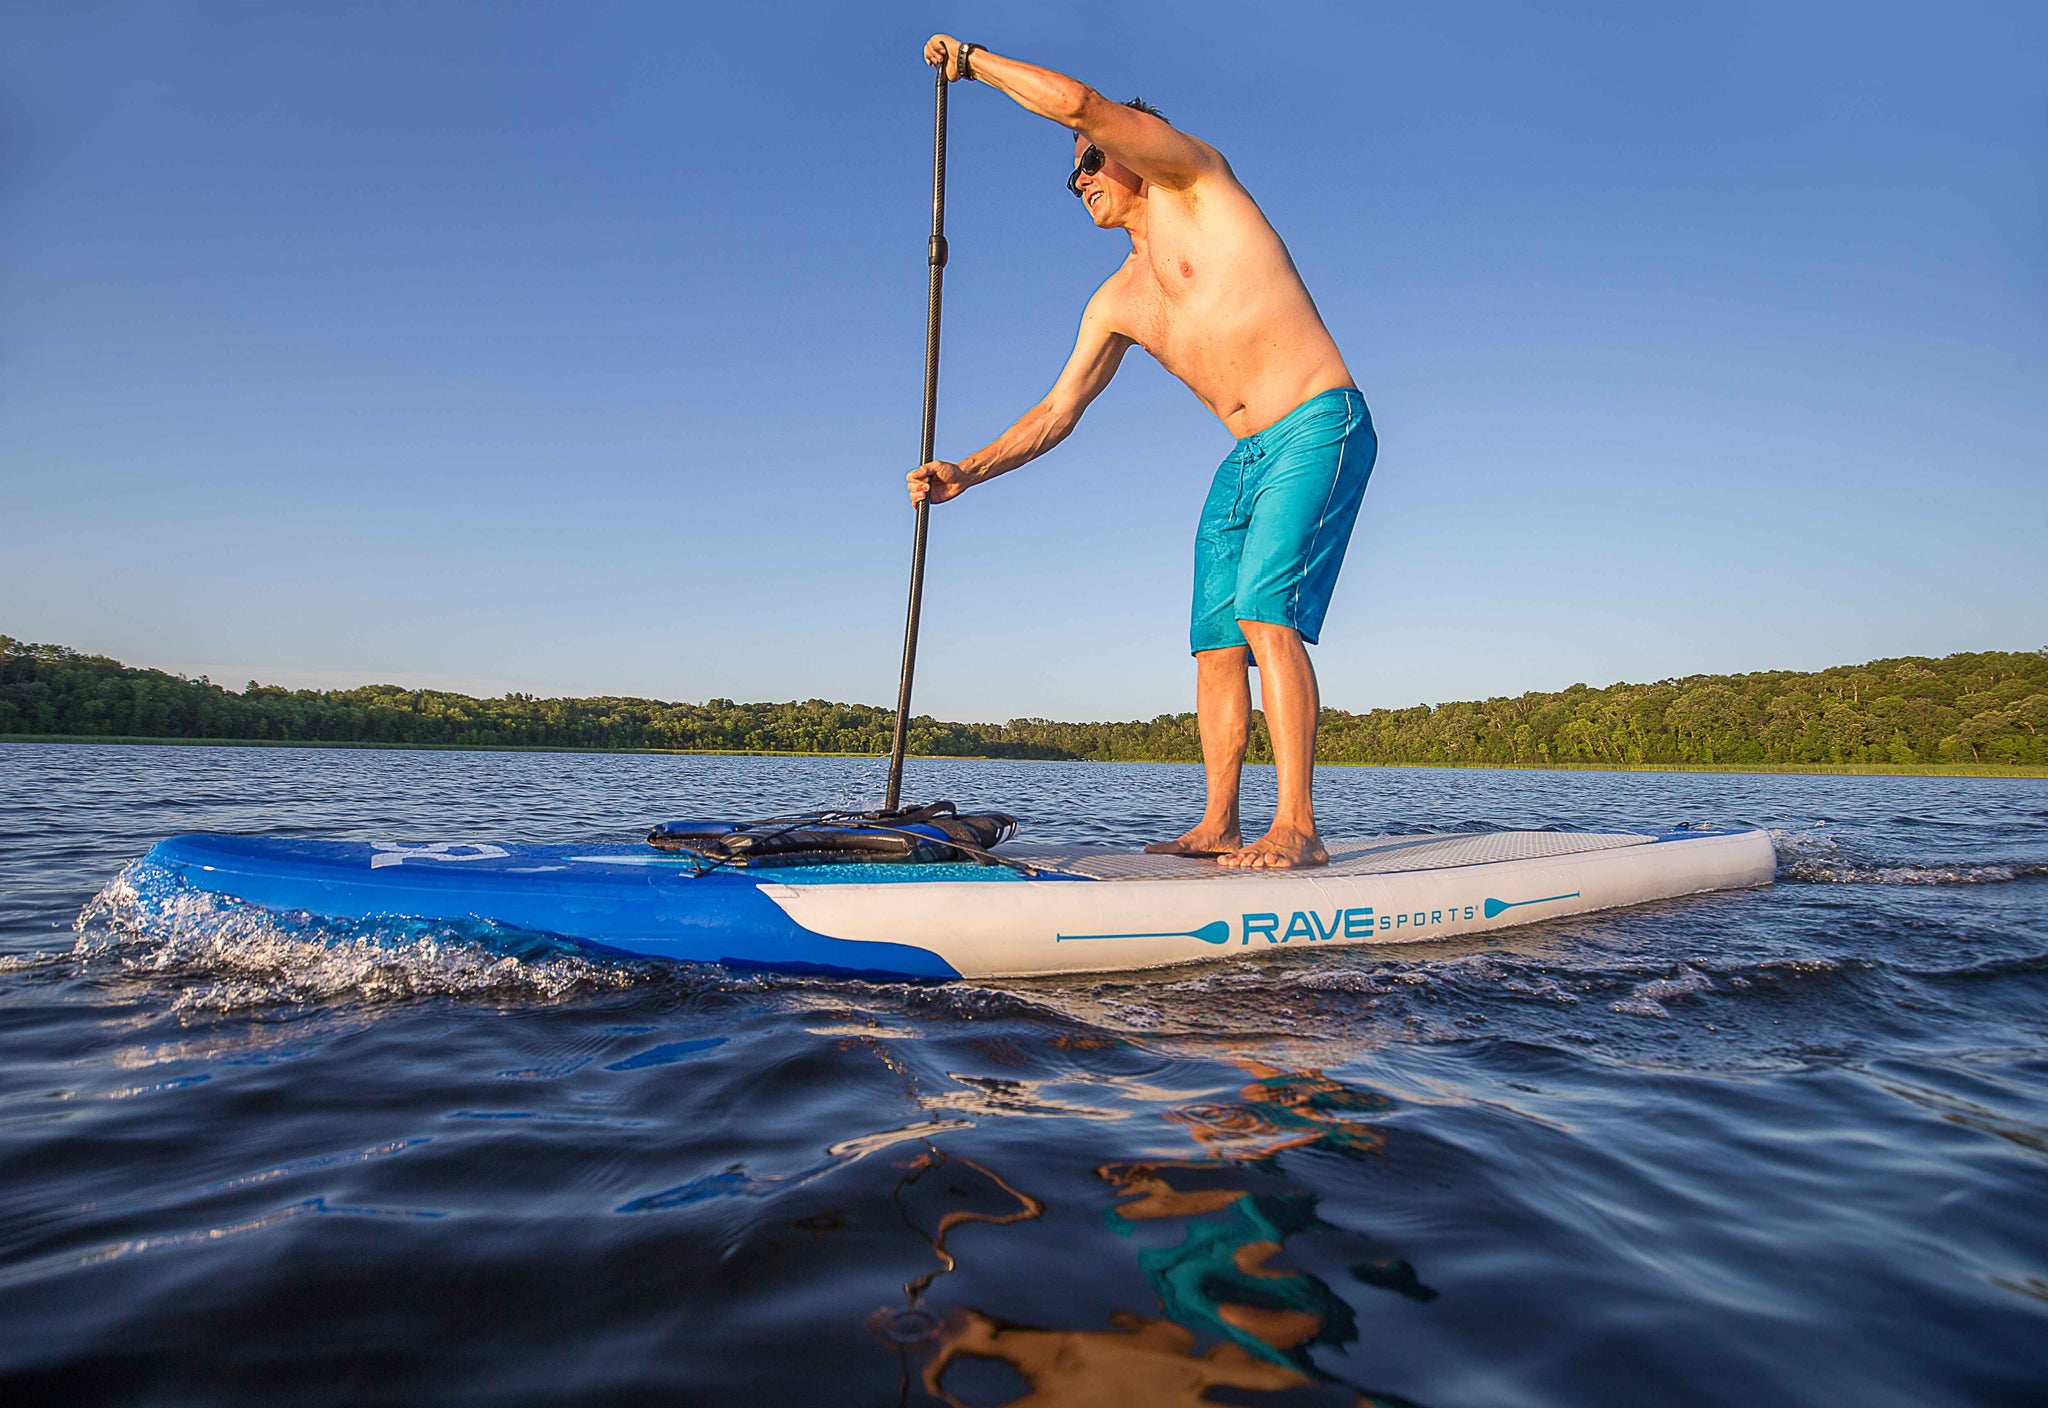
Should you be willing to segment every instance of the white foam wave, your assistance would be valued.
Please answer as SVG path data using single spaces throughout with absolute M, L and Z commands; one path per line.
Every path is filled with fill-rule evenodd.
M 0 977 L 48 968 L 59 962 L 63 955 L 46 951 L 37 951 L 18 954 L 0 955 Z
M 1812 831 L 1799 832 L 1775 830 L 1771 833 L 1778 857 L 1779 880 L 1808 883 L 1845 883 L 1925 886 L 1998 883 L 2048 875 L 2048 863 L 2016 861 L 1925 863 L 1889 863 L 1846 855 L 1834 838 Z
M 342 923 L 285 916 L 185 886 L 163 869 L 140 860 L 125 867 L 76 917 L 74 957 L 88 968 L 112 968 L 123 975 L 178 983 L 174 1011 L 222 1011 L 264 1006 L 327 1004 L 339 999 L 380 1002 L 439 995 L 478 996 L 528 1003 L 556 1001 L 588 991 L 629 986 L 645 977 L 647 965 L 597 960 L 487 926 L 397 921 Z
M 1672 1015 L 1664 1004 L 1669 1001 L 1713 991 L 1715 985 L 1711 977 L 1689 966 L 1682 966 L 1677 973 L 1638 984 L 1627 997 L 1610 1005 L 1610 1009 L 1620 1014 L 1664 1018 Z
M 1928 886 L 2001 883 L 2032 876 L 2048 875 L 2048 865 L 1998 862 L 1938 865 L 1897 865 L 1863 864 L 1847 861 L 1810 860 L 1781 869 L 1780 880 L 1811 883 L 1850 883 Z

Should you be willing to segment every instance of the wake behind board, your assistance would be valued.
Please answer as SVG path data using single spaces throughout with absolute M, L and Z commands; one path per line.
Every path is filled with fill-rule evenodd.
M 1594 832 L 1507 831 L 1331 840 L 1329 867 L 1291 871 L 1237 871 L 1203 862 L 1095 847 L 1005 848 L 1002 855 L 1037 868 L 1038 874 L 970 863 L 856 864 L 741 870 L 621 844 L 552 845 L 325 841 L 196 834 L 155 845 L 147 857 L 193 888 L 277 911 L 333 919 L 485 920 L 613 953 L 739 967 L 891 979 L 1025 976 L 1141 969 L 1274 949 L 1450 939 L 1541 920 L 1705 892 L 1768 884 L 1775 876 L 1775 851 L 1763 831 Z

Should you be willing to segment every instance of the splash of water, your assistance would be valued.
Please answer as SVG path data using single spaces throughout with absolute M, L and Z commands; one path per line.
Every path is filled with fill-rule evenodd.
M 1845 854 L 1837 841 L 1819 830 L 1797 831 L 1773 829 L 1771 833 L 1778 859 L 1778 880 L 1803 883 L 1845 883 L 1926 886 L 2003 883 L 2025 878 L 2048 876 L 2048 863 L 1998 860 L 1938 863 L 1890 862 Z
M 282 914 L 194 889 L 164 868 L 141 859 L 126 866 L 78 913 L 73 957 L 85 967 L 178 986 L 174 1011 L 225 1011 L 278 1005 L 311 1006 L 339 1001 L 390 1002 L 433 996 L 478 997 L 520 1003 L 553 1002 L 645 981 L 653 966 L 591 957 L 553 940 L 482 921 L 455 923 L 386 918 L 351 922 Z

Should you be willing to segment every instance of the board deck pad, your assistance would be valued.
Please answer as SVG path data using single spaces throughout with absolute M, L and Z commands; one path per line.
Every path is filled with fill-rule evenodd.
M 1569 855 L 1651 843 L 1657 838 L 1645 833 L 1604 833 L 1509 831 L 1324 839 L 1331 860 L 1327 866 L 1301 869 L 1292 873 L 1330 877 L 1374 875 L 1449 868 Z M 1013 859 L 1103 881 L 1267 878 L 1289 872 L 1220 866 L 1213 860 L 1120 851 L 1097 846 L 1011 847 L 1000 853 Z

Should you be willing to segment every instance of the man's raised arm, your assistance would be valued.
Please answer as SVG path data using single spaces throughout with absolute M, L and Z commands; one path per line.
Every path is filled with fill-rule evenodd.
M 957 464 L 934 460 L 907 475 L 909 493 L 914 503 L 947 501 L 974 485 L 1030 462 L 1060 444 L 1071 432 L 1087 407 L 1111 381 L 1132 341 L 1112 327 L 1104 292 L 1099 289 L 1084 312 L 1073 352 L 1049 393 L 994 441 Z
M 1106 98 L 1084 83 L 1056 71 L 999 55 L 975 45 L 968 57 L 967 69 L 970 77 L 1004 93 L 1029 111 L 1077 133 L 1146 180 L 1168 190 L 1184 189 L 1200 177 L 1223 167 L 1222 157 L 1212 148 L 1158 118 Z M 941 33 L 928 40 L 924 53 L 928 64 L 943 65 L 949 80 L 960 79 L 960 41 Z

